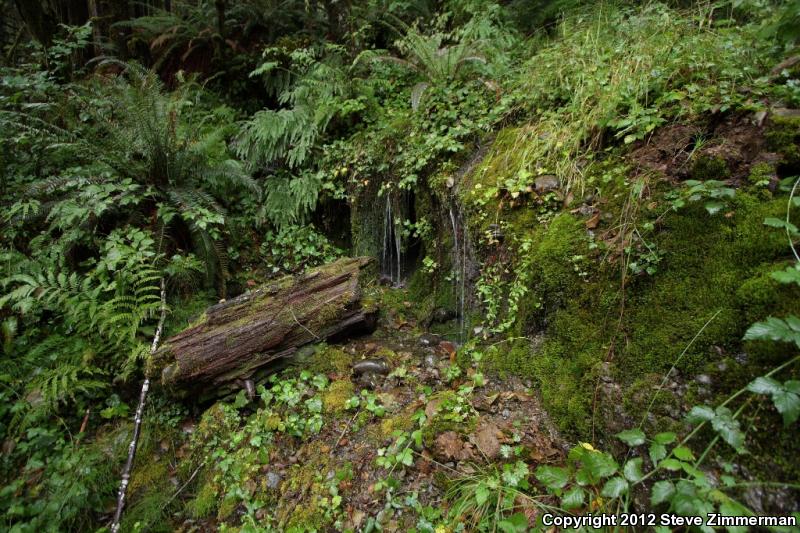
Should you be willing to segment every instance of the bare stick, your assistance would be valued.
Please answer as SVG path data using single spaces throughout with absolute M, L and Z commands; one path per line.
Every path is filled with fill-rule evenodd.
M 150 379 L 146 376 L 142 386 L 138 407 L 136 411 L 134 422 L 134 429 L 132 439 L 129 445 L 127 460 L 123 470 L 122 478 L 119 490 L 116 510 L 111 528 L 111 533 L 118 533 L 120 526 L 120 522 L 125 503 L 127 489 L 130 479 L 139 437 L 145 404 L 150 385 Z M 166 311 L 166 293 L 164 280 L 162 277 L 161 282 L 161 314 L 151 347 L 150 352 L 152 354 L 157 350 L 165 321 Z

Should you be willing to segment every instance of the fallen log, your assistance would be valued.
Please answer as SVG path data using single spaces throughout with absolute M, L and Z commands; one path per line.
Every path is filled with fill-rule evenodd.
M 296 276 L 286 276 L 233 299 L 208 308 L 196 324 L 166 340 L 148 361 L 147 375 L 159 380 L 161 384 L 172 389 L 198 389 L 225 392 L 257 374 L 268 373 L 269 368 L 306 346 L 350 332 L 374 330 L 378 309 L 362 301 L 362 293 L 371 259 L 361 257 L 342 259 Z

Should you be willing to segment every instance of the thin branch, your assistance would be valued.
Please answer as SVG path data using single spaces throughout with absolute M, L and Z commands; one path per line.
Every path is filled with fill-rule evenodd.
M 147 394 L 150 386 L 150 381 L 149 377 L 145 377 L 142 387 L 138 406 L 136 412 L 134 422 L 134 429 L 132 439 L 129 445 L 127 461 L 124 467 L 118 495 L 117 506 L 111 530 L 112 533 L 118 533 L 121 519 L 124 508 L 127 489 L 130 479 L 136 452 Z M 161 313 L 158 325 L 152 342 L 150 351 L 151 355 L 157 350 L 163 329 L 166 315 L 166 291 L 164 278 L 162 278 L 160 283 L 161 287 Z

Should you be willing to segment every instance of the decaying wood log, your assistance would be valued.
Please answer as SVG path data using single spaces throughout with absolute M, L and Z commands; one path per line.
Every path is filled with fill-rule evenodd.
M 238 297 L 208 308 L 196 324 L 166 340 L 150 360 L 146 374 L 160 380 L 163 386 L 180 389 L 226 389 L 229 384 L 240 383 L 282 359 L 292 355 L 305 346 L 345 333 L 374 328 L 378 309 L 362 302 L 362 290 L 371 259 L 362 257 L 342 259 L 296 276 L 286 276 Z

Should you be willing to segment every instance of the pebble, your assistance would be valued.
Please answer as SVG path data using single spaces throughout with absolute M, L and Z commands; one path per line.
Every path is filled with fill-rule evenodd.
M 272 472 L 268 472 L 266 476 L 266 484 L 267 488 L 272 489 L 277 489 L 281 482 L 281 477 L 279 474 Z

